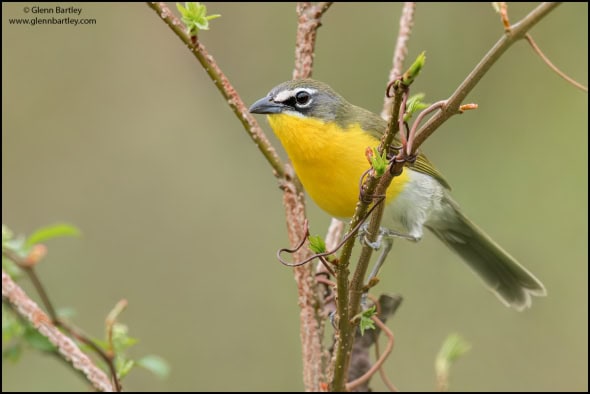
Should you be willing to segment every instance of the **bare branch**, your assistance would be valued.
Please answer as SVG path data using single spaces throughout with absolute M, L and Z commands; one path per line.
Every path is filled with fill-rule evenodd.
M 25 319 L 31 323 L 35 329 L 49 340 L 52 344 L 56 346 L 59 352 L 72 366 L 75 369 L 82 372 L 88 380 L 97 390 L 105 392 L 111 392 L 115 391 L 107 375 L 93 363 L 91 359 L 79 349 L 71 339 L 60 332 L 58 328 L 52 324 L 51 320 L 25 292 L 2 270 L 2 296 L 7 299 L 14 306 L 16 311 Z
M 397 78 L 401 75 L 404 61 L 408 51 L 408 43 L 413 25 L 414 14 L 416 3 L 414 2 L 404 2 L 400 22 L 396 45 L 393 58 L 393 65 L 389 75 L 388 86 Z M 381 116 L 384 120 L 389 120 L 393 98 L 386 95 Z
M 509 21 L 508 12 L 507 7 L 508 9 L 507 3 L 505 2 L 494 2 L 493 4 L 499 14 L 500 14 L 503 26 L 506 32 L 509 32 L 511 29 L 511 25 Z

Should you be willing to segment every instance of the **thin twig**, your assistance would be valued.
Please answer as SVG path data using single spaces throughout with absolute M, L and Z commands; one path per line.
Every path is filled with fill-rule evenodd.
M 272 167 L 277 178 L 283 178 L 285 175 L 285 166 L 276 153 L 276 151 L 254 117 L 249 113 L 248 109 L 235 89 L 221 70 L 214 58 L 210 55 L 205 47 L 197 37 L 192 37 L 187 34 L 185 30 L 184 25 L 172 12 L 164 2 L 148 2 L 147 5 L 155 11 L 170 28 L 186 45 L 202 66 L 226 101 L 253 141 Z
M 550 68 L 558 75 L 572 85 L 581 90 L 588 93 L 588 88 L 567 75 L 556 67 L 544 54 L 535 42 L 530 34 L 527 33 L 524 38 L 526 39 L 533 49 Z
M 506 2 L 497 2 L 498 7 L 498 11 L 501 17 L 501 18 L 505 32 L 510 32 L 511 28 L 511 25 L 509 21 L 508 12 L 507 7 L 508 7 Z
M 401 76 L 404 61 L 408 51 L 408 43 L 411 33 L 413 25 L 414 14 L 416 3 L 414 2 L 404 2 L 400 19 L 397 40 L 393 58 L 393 65 L 389 75 L 388 83 L 390 84 L 400 76 Z M 392 98 L 386 95 L 384 100 L 383 109 L 380 116 L 387 121 L 391 113 Z
M 34 266 L 24 266 L 14 254 L 10 259 L 22 268 L 26 272 L 34 286 L 41 299 L 41 300 L 49 315 L 49 316 L 54 324 L 58 322 L 58 317 L 56 312 L 42 283 L 38 277 L 34 268 Z
M 316 259 L 320 259 L 334 254 L 350 239 L 355 236 L 366 219 L 370 216 L 372 212 L 376 210 L 384 199 L 384 197 L 380 197 L 366 213 L 364 218 L 353 228 L 349 231 L 343 239 L 333 248 L 324 252 L 314 254 L 309 256 L 303 260 L 290 263 L 284 260 L 281 256 L 282 253 L 290 253 L 294 254 L 302 250 L 306 240 L 309 235 L 309 231 L 306 219 L 304 222 L 304 235 L 298 243 L 293 249 L 286 248 L 282 248 L 277 251 L 277 259 L 284 265 L 290 267 L 297 267 L 302 266 Z
M 115 351 L 115 348 L 113 340 L 113 333 L 116 322 L 118 317 L 128 305 L 128 301 L 125 299 L 121 299 L 115 306 L 107 316 L 105 320 L 105 327 L 107 342 L 109 347 L 109 351 L 112 355 Z
M 379 373 L 381 378 L 383 382 L 391 392 L 396 392 L 400 391 L 397 388 L 391 381 L 385 372 L 382 365 L 379 368 Z M 374 342 L 376 358 L 380 358 L 380 352 L 378 340 Z
M 326 250 L 333 250 L 336 246 L 341 238 L 344 230 L 345 223 L 342 221 L 335 218 L 332 218 L 331 222 L 325 237 Z M 328 270 L 333 277 L 335 273 L 326 267 L 324 263 L 320 261 L 316 266 L 316 274 L 324 273 Z
M 446 105 L 446 101 L 442 100 L 432 104 L 427 108 L 420 112 L 413 124 L 409 133 L 408 138 L 407 145 L 405 151 L 408 156 L 414 154 L 413 143 L 416 137 L 416 132 L 419 126 L 427 115 L 434 111 L 442 108 Z M 459 108 L 459 111 L 463 111 L 464 109 Z
M 74 369 L 82 372 L 88 380 L 97 390 L 107 392 L 113 392 L 115 390 L 108 377 L 101 369 L 94 365 L 91 359 L 79 349 L 73 341 L 62 333 L 58 329 L 44 311 L 40 309 L 36 303 L 28 297 L 26 293 L 2 270 L 2 296 L 9 300 L 19 314 L 33 325 L 37 331 L 48 339 L 52 344 L 56 346 L 60 354 L 71 364 Z
M 413 145 L 414 151 L 436 130 L 446 121 L 451 117 L 459 113 L 459 108 L 461 104 L 466 97 L 475 87 L 487 72 L 503 54 L 506 50 L 516 42 L 524 37 L 530 29 L 546 16 L 550 12 L 556 8 L 560 3 L 541 3 L 526 16 L 511 27 L 510 32 L 504 34 L 492 48 L 486 54 L 450 97 L 446 100 L 446 104 L 444 108 L 429 119 L 419 130 Z

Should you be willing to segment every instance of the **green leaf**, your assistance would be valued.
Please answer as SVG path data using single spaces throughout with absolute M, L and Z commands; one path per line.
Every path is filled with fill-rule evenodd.
M 218 14 L 207 16 L 207 9 L 205 5 L 198 2 L 185 2 L 184 6 L 178 3 L 176 4 L 178 9 L 181 14 L 181 18 L 184 24 L 186 25 L 188 33 L 195 36 L 199 30 L 209 30 L 209 21 L 222 16 Z
M 142 358 L 135 363 L 144 368 L 152 373 L 158 377 L 164 379 L 168 377 L 170 373 L 170 367 L 168 363 L 162 358 L 158 356 L 154 355 L 149 355 Z
M 373 148 L 373 153 L 371 156 L 371 162 L 372 166 L 375 171 L 377 176 L 379 177 L 383 175 L 388 165 L 386 152 L 384 152 L 381 156 L 379 153 L 377 148 Z
M 322 237 L 318 235 L 314 236 L 309 236 L 309 240 L 310 244 L 309 248 L 315 253 L 317 254 L 324 253 L 326 250 L 326 246 L 324 241 Z
M 27 247 L 31 247 L 32 245 L 46 241 L 53 238 L 69 236 L 73 237 L 77 237 L 80 235 L 80 231 L 75 227 L 71 225 L 63 223 L 47 226 L 39 229 L 29 236 L 25 244 Z
M 52 352 L 56 350 L 56 346 L 51 343 L 46 337 L 41 334 L 35 329 L 32 327 L 27 327 L 25 330 L 24 338 L 27 342 L 30 345 L 34 348 L 38 350 L 48 352 Z
M 419 93 L 412 96 L 407 100 L 406 107 L 406 112 L 404 115 L 404 120 L 405 122 L 409 121 L 415 112 L 422 110 L 428 107 L 430 104 L 425 103 L 422 101 L 425 96 L 425 93 Z
M 360 316 L 359 328 L 361 332 L 361 335 L 364 335 L 365 330 L 371 329 L 375 329 L 375 324 L 372 318 L 376 313 L 376 306 L 371 306 L 373 307 L 369 308 L 361 313 Z
M 20 343 L 16 343 L 9 346 L 3 349 L 2 356 L 3 360 L 6 360 L 12 362 L 17 362 L 20 358 L 22 354 L 22 346 Z
M 115 353 L 119 354 L 123 352 L 132 346 L 138 343 L 138 339 L 128 336 L 128 328 L 126 325 L 119 323 L 114 323 L 112 330 L 112 340 Z
M 135 365 L 135 361 L 133 360 L 127 360 L 119 363 L 116 363 L 121 365 L 117 365 L 117 375 L 118 375 L 120 379 L 124 378 L 132 369 Z
M 30 250 L 30 247 L 26 246 L 25 242 L 25 238 L 22 236 L 18 236 L 18 237 L 7 240 L 2 244 L 3 248 L 7 249 L 15 253 L 20 257 L 25 258 Z

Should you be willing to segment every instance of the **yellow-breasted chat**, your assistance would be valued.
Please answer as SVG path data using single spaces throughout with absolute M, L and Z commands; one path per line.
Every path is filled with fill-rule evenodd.
M 271 127 L 284 147 L 305 190 L 319 207 L 336 218 L 347 219 L 353 215 L 359 196 L 359 180 L 369 166 L 365 153 L 367 147 L 377 147 L 386 128 L 386 123 L 380 116 L 350 103 L 325 83 L 309 79 L 286 81 L 275 87 L 264 97 L 251 106 L 250 113 L 266 114 Z M 542 283 L 464 215 L 458 205 L 450 196 L 448 183 L 423 154 L 418 154 L 415 163 L 405 166 L 402 174 L 394 178 L 387 191 L 385 212 L 382 225 L 417 242 L 422 238 L 424 228 L 429 229 L 451 249 L 461 256 L 471 268 L 498 297 L 506 305 L 521 310 L 531 305 L 531 296 L 542 296 L 547 293 Z

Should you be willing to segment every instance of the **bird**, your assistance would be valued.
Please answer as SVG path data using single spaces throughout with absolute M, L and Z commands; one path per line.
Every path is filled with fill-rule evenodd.
M 323 211 L 336 218 L 346 220 L 353 216 L 359 197 L 359 179 L 370 166 L 365 153 L 368 147 L 377 147 L 388 125 L 380 116 L 368 110 L 352 104 L 327 84 L 314 79 L 299 79 L 286 81 L 272 88 L 268 94 L 255 102 L 249 109 L 252 114 L 265 114 L 274 133 L 283 146 L 304 189 L 311 198 Z M 459 206 L 451 197 L 449 184 L 423 153 L 418 153 L 415 162 L 406 164 L 401 174 L 395 177 L 386 192 L 385 209 L 382 226 L 393 234 L 418 242 L 423 236 L 425 228 L 429 230 L 448 247 L 459 255 L 504 305 L 521 311 L 531 306 L 532 296 L 546 296 L 546 290 L 541 281 L 502 248 L 464 214 Z

